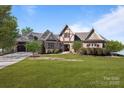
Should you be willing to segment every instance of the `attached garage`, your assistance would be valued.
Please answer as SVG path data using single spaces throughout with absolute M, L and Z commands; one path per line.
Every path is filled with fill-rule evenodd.
M 18 42 L 17 47 L 17 52 L 26 52 L 26 45 L 25 47 L 26 42 Z

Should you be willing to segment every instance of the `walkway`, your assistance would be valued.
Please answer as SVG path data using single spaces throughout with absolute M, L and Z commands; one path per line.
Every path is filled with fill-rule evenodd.
M 18 52 L 16 53 L 9 54 L 1 56 L 0 57 L 0 69 L 1 69 L 9 65 L 11 65 L 21 61 L 22 60 L 23 60 L 29 56 L 31 55 L 31 53 L 23 52 Z
M 78 61 L 83 61 L 85 60 L 75 59 L 68 59 L 56 57 L 37 57 L 35 58 L 28 58 L 31 60 L 50 60 L 63 61 L 71 61 L 69 62 Z

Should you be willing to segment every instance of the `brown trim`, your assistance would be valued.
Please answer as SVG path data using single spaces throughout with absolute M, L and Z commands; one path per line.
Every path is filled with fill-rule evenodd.
M 62 35 L 64 32 L 68 27 L 68 25 L 65 25 L 64 29 L 62 30 L 59 36 L 63 36 Z
M 95 31 L 93 27 L 89 34 L 86 38 L 85 40 L 87 40 L 94 32 Z
M 75 41 L 60 41 L 63 43 L 73 43 Z
M 103 40 L 87 40 L 82 42 L 86 43 L 105 43 L 107 41 Z

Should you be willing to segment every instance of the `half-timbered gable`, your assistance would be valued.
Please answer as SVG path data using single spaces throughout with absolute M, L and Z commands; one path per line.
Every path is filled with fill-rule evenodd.
M 26 43 L 34 40 L 38 40 L 42 42 L 40 43 L 43 43 L 46 53 L 50 53 L 49 52 L 54 50 L 56 49 L 60 49 L 64 51 L 69 51 L 74 52 L 73 46 L 73 42 L 76 41 L 81 41 L 82 43 L 82 47 L 87 48 L 104 48 L 105 44 L 107 40 L 102 36 L 99 34 L 93 29 L 90 30 L 92 31 L 86 32 L 79 32 L 75 31 L 67 25 L 66 25 L 59 35 L 56 35 L 51 32 L 52 31 L 47 30 L 42 34 L 43 33 L 39 33 L 31 32 L 26 35 L 22 35 L 17 38 L 17 51 L 26 51 L 25 45 Z
M 83 47 L 86 48 L 103 48 L 104 47 L 107 40 L 102 36 L 100 34 L 96 33 L 97 32 L 93 29 L 92 29 L 89 34 L 83 42 Z
M 72 51 L 73 52 L 74 51 L 72 47 L 73 45 L 73 43 L 75 39 L 75 35 L 71 29 L 70 29 L 68 25 L 67 24 L 61 32 L 59 36 L 60 41 L 63 43 L 63 51 Z
M 75 37 L 73 36 L 75 36 L 71 29 L 70 29 L 68 25 L 66 25 L 62 31 L 59 36 L 61 42 L 73 42 Z

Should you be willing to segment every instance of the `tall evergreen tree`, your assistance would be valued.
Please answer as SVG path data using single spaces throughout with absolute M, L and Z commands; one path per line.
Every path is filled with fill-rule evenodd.
M 2 48 L 2 50 L 7 49 L 9 49 L 14 46 L 16 38 L 18 34 L 17 25 L 17 21 L 16 17 L 12 16 L 11 13 L 11 6 L 0 6 L 0 48 Z

